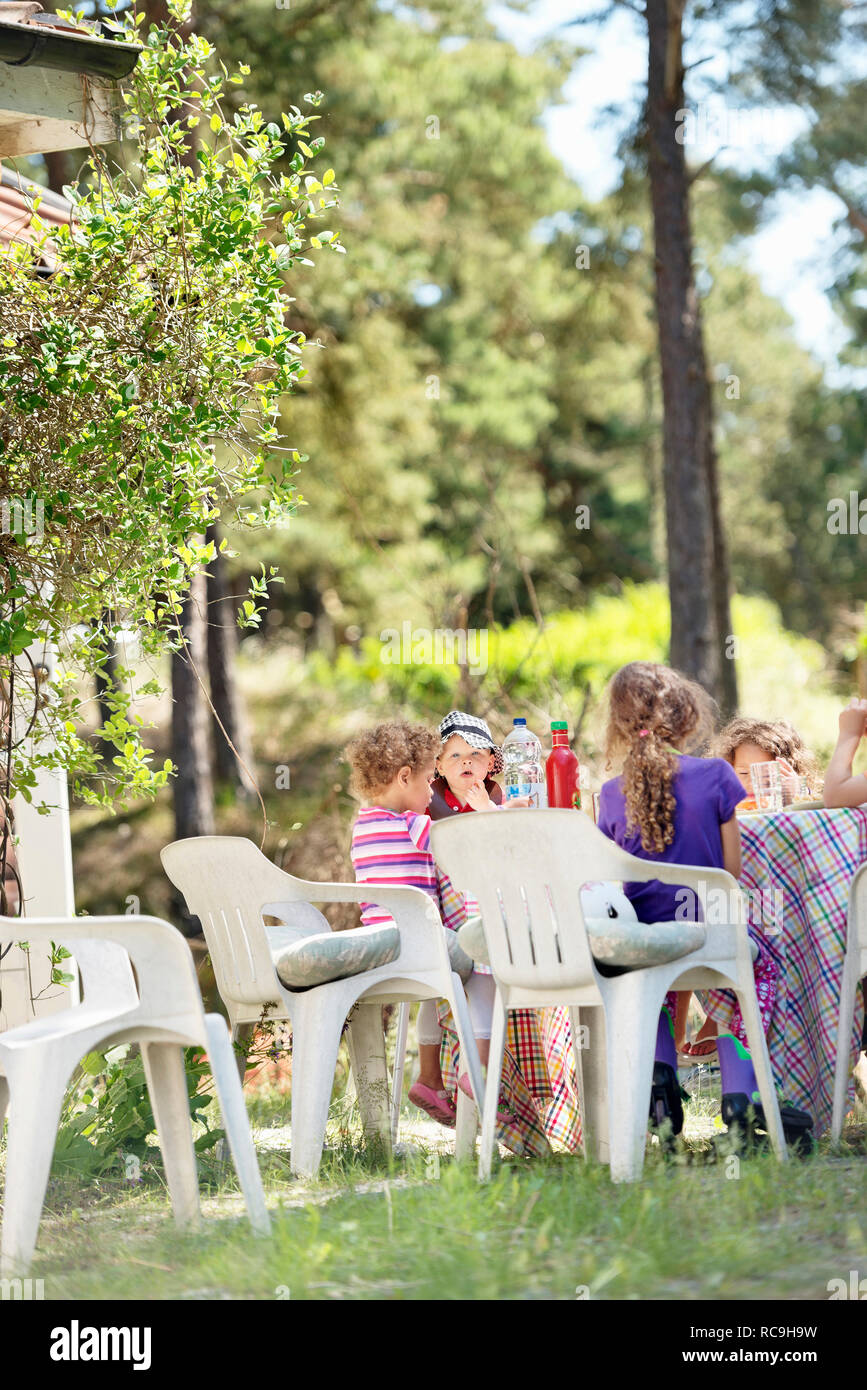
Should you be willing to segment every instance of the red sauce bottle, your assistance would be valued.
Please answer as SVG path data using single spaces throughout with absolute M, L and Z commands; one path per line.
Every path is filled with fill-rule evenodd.
M 568 726 L 565 721 L 555 721 L 551 723 L 552 749 L 546 760 L 546 776 L 549 807 L 570 808 L 580 809 L 581 801 L 579 774 L 579 761 L 569 745 Z

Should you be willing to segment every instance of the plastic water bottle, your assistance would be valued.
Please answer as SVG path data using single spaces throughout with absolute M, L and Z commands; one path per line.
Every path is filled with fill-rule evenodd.
M 526 727 L 526 718 L 515 718 L 513 722 L 513 729 L 503 741 L 502 750 L 504 765 L 504 782 L 507 799 L 518 797 L 529 797 L 531 806 L 536 808 L 547 807 L 545 771 L 543 767 L 541 741 Z

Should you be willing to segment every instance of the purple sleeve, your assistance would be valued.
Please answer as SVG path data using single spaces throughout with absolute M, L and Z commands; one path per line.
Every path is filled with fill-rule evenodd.
M 609 838 L 616 841 L 615 824 L 616 818 L 615 801 L 613 784 L 609 782 L 603 785 L 600 794 L 597 828 Z
M 729 821 L 733 815 L 738 804 L 745 799 L 747 795 L 740 780 L 735 773 L 732 767 L 724 760 L 718 759 L 720 774 L 718 786 L 718 815 L 720 824 Z

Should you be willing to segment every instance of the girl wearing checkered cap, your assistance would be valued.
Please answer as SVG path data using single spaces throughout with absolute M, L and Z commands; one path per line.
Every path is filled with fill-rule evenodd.
M 434 820 L 469 811 L 494 809 L 503 803 L 502 788 L 492 779 L 503 770 L 502 755 L 485 720 L 454 709 L 441 722 L 438 731 L 441 746 L 436 762 L 437 775 L 433 782 L 433 796 L 429 813 Z

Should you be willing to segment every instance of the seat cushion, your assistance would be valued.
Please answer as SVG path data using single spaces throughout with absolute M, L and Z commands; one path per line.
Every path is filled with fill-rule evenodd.
M 595 960 L 609 966 L 636 968 L 656 966 L 677 960 L 704 946 L 706 938 L 705 927 L 700 923 L 681 921 L 642 923 L 635 920 L 614 920 L 607 918 L 585 919 L 591 950 Z
M 486 965 L 490 965 L 489 955 L 481 916 L 475 916 L 467 919 L 463 926 L 455 934 L 457 944 L 471 961 L 475 961 Z
M 595 960 L 609 966 L 637 968 L 662 964 L 679 959 L 704 945 L 706 938 L 705 927 L 699 923 L 675 921 L 646 924 L 637 921 L 633 909 L 632 916 L 585 918 L 591 949 Z M 460 946 L 474 961 L 490 964 L 481 916 L 476 916 L 468 920 L 457 934 Z
M 395 961 L 400 953 L 400 933 L 395 924 L 376 926 L 360 927 L 344 931 L 316 933 L 287 943 L 273 929 L 269 934 L 272 944 L 272 957 L 280 981 L 288 989 L 299 990 L 357 975 Z
M 451 968 L 465 984 L 473 972 L 474 960 L 463 946 L 460 937 L 460 932 L 444 928 Z M 481 918 L 474 919 L 481 925 Z

